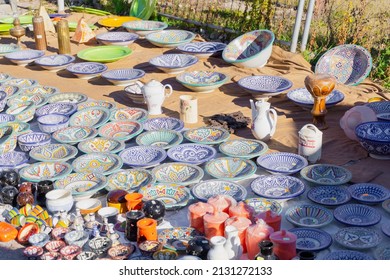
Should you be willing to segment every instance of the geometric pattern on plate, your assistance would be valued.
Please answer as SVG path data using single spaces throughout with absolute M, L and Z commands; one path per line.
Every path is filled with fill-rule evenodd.
M 105 190 L 109 191 L 117 189 L 126 190 L 124 191 L 132 192 L 136 191 L 141 187 L 148 186 L 156 182 L 155 176 L 149 171 L 142 169 L 127 169 L 129 170 L 124 170 L 111 174 L 108 178 L 108 183 Z
M 177 49 L 183 52 L 194 54 L 206 54 L 204 55 L 209 54 L 211 55 L 215 53 L 223 51 L 223 50 L 226 46 L 226 44 L 218 42 L 196 42 L 192 43 L 188 43 L 184 45 L 179 46 Z
M 270 200 L 265 198 L 260 198 L 257 197 L 253 198 L 249 198 L 245 200 L 245 203 L 254 209 L 255 213 L 259 213 L 263 212 L 270 211 L 278 215 L 280 215 L 283 209 L 283 208 L 280 203 L 274 200 Z
M 368 107 L 370 108 L 377 114 L 386 113 L 390 112 L 390 101 L 380 101 L 376 102 L 371 102 L 364 105 Z
M 167 154 L 170 159 L 174 161 L 194 164 L 198 165 L 208 161 L 215 157 L 217 151 L 212 147 L 207 145 L 197 144 L 182 144 L 173 147 L 168 150 Z
M 152 172 L 155 176 L 158 182 L 167 183 L 174 183 L 179 184 L 185 186 L 192 184 L 197 183 L 203 178 L 204 174 L 203 170 L 199 167 L 195 165 L 183 163 L 167 163 L 158 166 L 153 169 Z
M 284 91 L 288 89 L 292 86 L 292 82 L 288 79 L 277 76 L 271 76 L 264 75 L 260 76 L 248 76 L 243 78 L 238 81 L 238 85 L 251 93 L 257 94 L 260 93 L 275 93 Z
M 21 91 L 22 90 L 21 87 L 15 85 L 1 84 L 0 88 L 0 92 L 2 92 L 6 93 L 7 98 L 8 98 L 15 95 L 15 96 L 19 94 Z
M 208 180 L 199 183 L 192 187 L 191 191 L 194 197 L 202 201 L 207 201 L 211 197 L 218 195 L 229 195 L 233 197 L 237 201 L 245 200 L 247 193 L 246 189 L 242 186 L 236 183 L 228 181 L 218 180 Z
M 0 154 L 0 167 L 16 167 L 25 163 L 28 162 L 29 158 L 29 157 L 26 153 L 22 152 L 15 151 L 12 151 L 8 152 Z
M 49 144 L 47 145 L 41 146 L 33 148 L 30 152 L 30 157 L 38 161 L 52 162 L 59 161 L 66 161 L 76 156 L 78 152 L 77 148 L 67 144 Z
M 49 68 L 54 67 L 64 66 L 74 61 L 75 59 L 75 57 L 68 55 L 51 55 L 47 56 L 44 56 L 34 61 L 35 64 L 45 67 Z
M 349 192 L 345 189 L 338 186 L 319 186 L 309 190 L 308 194 L 307 192 L 307 197 L 314 202 L 322 205 L 329 206 L 338 206 L 347 202 L 351 200 L 351 196 Z
M 69 65 L 66 69 L 68 71 L 72 73 L 72 74 L 85 75 L 99 74 L 107 70 L 107 66 L 105 64 L 93 62 L 80 62 L 82 63 L 77 63 Z
M 379 232 L 375 230 L 367 228 L 357 227 L 346 227 L 348 228 L 343 228 L 338 231 L 334 236 L 335 240 L 341 245 L 347 248 L 356 250 L 363 249 L 367 249 L 375 247 L 382 241 L 382 239 Z
M 348 190 L 351 194 L 352 198 L 362 203 L 370 204 L 374 204 L 379 203 L 384 201 L 390 197 L 390 192 L 388 189 L 381 185 L 372 183 L 361 183 L 357 184 L 354 184 L 348 187 Z
M 238 158 L 223 157 L 213 159 L 206 164 L 205 167 L 206 172 L 213 177 L 220 179 L 232 180 L 236 181 L 237 180 L 241 180 L 247 178 L 251 176 L 256 172 L 257 168 L 255 164 L 251 160 Z
M 87 126 L 71 126 L 56 131 L 52 136 L 55 140 L 61 143 L 74 144 L 75 144 L 84 140 L 87 140 L 93 138 L 97 135 L 97 130 L 94 128 Z
M 59 114 L 69 116 L 76 112 L 77 108 L 75 104 L 71 103 L 59 102 L 61 103 L 54 103 L 45 105 L 42 107 L 36 110 L 36 116 L 39 117 L 44 115 L 53 114 Z
M 325 256 L 324 256 L 323 260 L 374 260 L 372 259 L 374 258 L 367 254 L 356 251 L 348 250 L 338 250 L 330 253 Z
M 369 206 L 357 204 L 347 204 L 337 207 L 334 211 L 334 216 L 336 220 L 347 225 L 354 226 L 371 226 L 379 223 L 381 219 L 381 215 L 378 210 Z
M 22 178 L 27 181 L 36 182 L 47 180 L 55 181 L 71 173 L 72 172 L 72 168 L 70 164 L 63 162 L 37 162 L 21 169 L 19 172 L 21 177 Z
M 307 166 L 308 164 L 307 160 L 303 157 L 299 155 L 292 153 L 279 152 L 275 153 L 272 153 L 260 156 L 257 160 L 258 165 L 263 168 L 267 171 L 272 174 L 280 174 L 289 175 L 298 172 L 303 168 Z
M 127 108 L 122 108 L 113 110 L 111 111 L 110 120 L 115 121 L 137 121 L 141 122 L 145 121 L 148 117 L 148 112 L 145 110 L 140 108 L 136 108 L 126 107 Z
M 248 158 L 249 159 L 254 157 L 259 156 L 266 152 L 268 148 L 267 144 L 261 141 L 256 140 L 242 139 L 235 139 L 233 140 L 229 140 L 221 144 L 220 144 L 219 148 L 220 152 L 232 157 Z
M 199 59 L 194 56 L 185 54 L 166 54 L 152 58 L 149 62 L 152 65 L 156 67 L 161 70 L 173 73 L 177 73 L 197 63 Z M 173 69 L 177 69 L 176 71 Z
M 86 140 L 84 140 L 77 145 L 78 149 L 84 153 L 99 152 L 107 152 L 116 153 L 124 149 L 126 147 L 125 146 L 124 142 L 120 141 L 110 138 L 101 137 L 97 137 L 92 139 Z
M 202 144 L 217 144 L 225 141 L 230 137 L 230 133 L 226 130 L 221 128 L 203 127 L 192 129 L 185 131 L 184 136 L 186 139 L 192 142 Z
M 149 119 L 144 123 L 144 129 L 147 131 L 160 130 L 162 129 L 180 131 L 184 127 L 184 123 L 180 120 L 176 118 L 168 117 L 163 117 L 159 118 L 155 118 Z
M 116 171 L 121 168 L 123 164 L 122 159 L 118 156 L 114 154 L 108 153 L 91 153 L 89 154 L 83 155 L 79 157 L 73 161 L 72 166 L 75 172 L 82 173 L 94 173 L 99 174 L 108 175 Z
M 89 197 L 100 190 L 104 188 L 107 182 L 106 177 L 102 175 L 90 173 L 72 173 L 61 179 L 57 180 L 54 184 L 54 189 L 62 189 L 71 190 L 73 196 L 85 197 Z
M 96 100 L 92 100 L 94 101 L 88 101 L 78 104 L 77 109 L 78 111 L 82 110 L 86 108 L 93 107 L 102 107 L 106 108 L 110 110 L 115 108 L 116 106 L 114 103 L 106 101 Z
M 109 119 L 110 115 L 110 110 L 106 108 L 102 107 L 87 107 L 87 108 L 80 110 L 71 116 L 70 121 L 70 125 L 73 126 L 94 126 L 92 127 L 97 128 L 99 127 L 106 123 Z
M 88 97 L 84 94 L 76 92 L 64 92 L 60 93 L 56 93 L 51 95 L 47 100 L 47 102 L 51 104 L 52 103 L 81 103 L 87 101 Z
M 8 99 L 7 104 L 8 106 L 12 106 L 17 104 L 29 101 L 33 102 L 35 106 L 39 107 L 44 105 L 46 102 L 46 100 L 44 96 L 38 93 L 30 93 L 32 94 L 23 93 L 12 97 Z
M 122 151 L 119 155 L 122 159 L 125 164 L 134 167 L 139 167 L 148 168 L 157 165 L 164 160 L 167 156 L 165 150 L 157 147 L 149 146 L 134 146 L 126 149 Z
M 191 41 L 195 38 L 195 34 L 189 31 L 183 30 L 167 30 L 165 31 L 160 31 L 152 33 L 146 35 L 146 39 L 153 44 L 157 46 L 164 47 L 174 47 L 187 43 Z
M 30 79 L 18 78 L 14 78 L 16 79 L 13 79 L 6 81 L 5 85 L 15 86 L 19 86 L 21 88 L 25 88 L 33 86 L 38 85 L 38 81 Z
M 314 103 L 314 99 L 307 89 L 305 88 L 299 88 L 289 91 L 287 94 L 288 99 L 292 100 L 296 104 L 305 108 L 312 108 Z M 326 103 L 326 108 L 329 108 L 335 105 L 340 102 L 344 99 L 344 95 L 341 91 L 337 90 L 333 90 L 325 99 Z
M 178 145 L 183 141 L 183 137 L 181 133 L 173 130 L 158 130 L 156 131 L 148 131 L 141 134 L 136 138 L 136 142 L 138 145 L 153 146 L 159 147 L 164 149 L 168 149 L 172 147 L 173 146 Z
M 313 205 L 302 205 L 298 206 L 294 206 L 288 209 L 285 215 L 288 221 L 293 224 L 297 226 L 314 228 L 318 227 L 322 227 L 332 222 L 333 218 L 332 212 L 325 208 L 321 206 Z
M 253 192 L 262 197 L 273 199 L 288 199 L 296 197 L 302 194 L 305 190 L 305 186 L 303 182 L 297 178 L 291 176 L 281 175 L 272 175 L 268 176 L 262 175 L 257 178 L 251 183 L 251 188 Z
M 298 250 L 313 251 L 318 251 L 323 250 L 327 248 L 332 244 L 333 240 L 331 235 L 323 230 L 319 229 L 311 228 L 294 228 L 288 230 L 297 235 L 296 247 Z
M 313 183 L 317 184 L 328 185 L 341 185 L 346 183 L 352 179 L 352 173 L 348 170 L 342 167 L 336 165 L 326 164 L 314 164 L 316 165 L 311 165 L 304 168 L 300 171 L 301 176 L 306 180 Z
M 103 137 L 112 138 L 117 139 L 115 140 L 127 141 L 133 138 L 142 132 L 143 128 L 142 124 L 136 121 L 113 121 L 115 122 L 110 122 L 105 124 L 99 128 L 99 135 Z

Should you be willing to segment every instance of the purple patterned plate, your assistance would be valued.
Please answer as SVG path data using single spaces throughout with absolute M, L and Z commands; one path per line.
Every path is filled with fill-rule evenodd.
M 184 125 L 183 121 L 180 120 L 176 118 L 168 117 L 162 117 L 160 118 L 156 118 L 148 119 L 148 120 L 144 122 L 144 130 L 146 131 L 163 130 L 161 129 L 170 130 L 180 131 L 183 129 Z
M 194 56 L 185 54 L 166 54 L 152 58 L 149 62 L 150 64 L 163 71 L 167 73 L 173 74 L 177 74 L 182 72 L 186 69 L 195 64 L 198 62 L 198 58 Z
M 167 156 L 167 154 L 164 149 L 156 147 L 150 146 L 135 146 L 126 149 L 122 151 L 119 155 L 123 160 L 124 163 L 132 167 L 137 167 L 148 168 L 153 167 L 161 163 Z
M 348 204 L 337 207 L 334 211 L 334 218 L 338 221 L 344 224 L 352 226 L 362 226 L 360 227 L 370 226 L 374 225 L 380 222 L 381 218 L 381 215 L 379 211 L 369 206 L 358 204 Z
M 88 79 L 96 76 L 107 70 L 109 68 L 104 64 L 96 62 L 83 62 L 81 63 L 76 63 L 69 65 L 66 69 L 71 73 L 82 79 Z
M 288 79 L 277 76 L 272 76 L 262 75 L 260 76 L 250 76 L 242 78 L 238 81 L 238 85 L 244 89 L 252 94 L 257 95 L 272 96 L 277 95 L 284 91 L 288 90 L 292 86 L 292 82 Z

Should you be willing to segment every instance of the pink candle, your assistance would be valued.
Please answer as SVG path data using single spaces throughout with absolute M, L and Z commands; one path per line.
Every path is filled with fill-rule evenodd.
M 273 228 L 275 232 L 280 230 L 281 224 L 281 215 L 279 215 L 271 211 L 272 210 L 268 210 L 264 212 L 262 212 L 260 213 L 255 216 L 255 221 L 259 219 L 260 219 L 264 220 L 267 224 Z
M 258 253 L 259 253 L 260 249 L 258 245 L 261 241 L 269 239 L 270 234 L 274 232 L 272 227 L 268 226 L 263 220 L 258 220 L 256 223 L 248 227 L 246 231 L 246 236 L 245 240 L 247 249 L 248 259 L 253 260 Z
M 235 205 L 230 206 L 229 211 L 229 216 L 232 217 L 244 217 L 248 219 L 251 219 L 253 211 L 253 208 L 248 205 L 244 202 L 240 201 L 242 202 L 238 202 L 237 205 L 233 206 Z
M 203 216 L 207 213 L 213 213 L 214 209 L 212 205 L 211 205 L 207 203 L 199 202 L 189 206 L 189 216 L 190 226 L 198 230 L 199 232 L 204 233 L 204 225 Z
M 217 212 L 215 213 L 207 213 L 203 216 L 204 224 L 204 230 L 205 236 L 208 240 L 209 239 L 214 236 L 224 236 L 225 222 L 229 217 L 229 215 L 223 212 Z
M 239 234 L 240 241 L 243 249 L 243 253 L 246 253 L 247 250 L 245 240 L 246 236 L 246 232 L 247 228 L 251 225 L 252 221 L 247 218 L 243 217 L 234 217 L 227 219 L 225 222 L 225 227 L 229 225 L 236 227 L 239 233 L 238 236 Z
M 297 236 L 293 233 L 289 232 L 285 230 L 281 230 L 273 233 L 270 235 L 270 239 L 274 244 L 274 254 L 281 260 L 290 260 L 296 256 L 296 246 Z
M 232 197 L 228 195 L 217 195 L 208 199 L 207 203 L 211 204 L 217 210 L 215 211 L 229 213 L 229 206 L 230 208 L 233 204 L 234 206 L 237 204 L 236 200 Z

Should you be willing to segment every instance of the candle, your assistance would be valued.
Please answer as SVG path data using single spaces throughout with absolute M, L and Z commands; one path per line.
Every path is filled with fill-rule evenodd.
M 188 211 L 189 209 L 189 216 L 190 226 L 202 233 L 204 233 L 204 225 L 203 216 L 207 213 L 213 213 L 214 209 L 212 205 L 211 205 L 207 203 L 199 202 L 189 206 Z
M 215 208 L 216 208 L 218 212 L 224 212 L 228 214 L 229 213 L 229 209 L 231 206 L 235 206 L 237 204 L 236 200 L 232 197 L 228 195 L 217 195 L 208 199 L 207 203 L 211 204 Z
M 250 220 L 253 212 L 253 208 L 241 201 L 242 202 L 237 203 L 237 205 L 233 205 L 229 207 L 229 216 L 232 217 L 244 217 Z
M 274 252 L 277 257 L 281 260 L 290 260 L 296 256 L 296 246 L 297 236 L 293 233 L 289 232 L 285 230 L 281 230 L 273 233 L 270 235 L 270 239 L 274 244 Z
M 258 245 L 261 241 L 269 239 L 270 234 L 274 232 L 273 228 L 269 226 L 262 220 L 258 220 L 256 223 L 248 227 L 246 231 L 245 241 L 247 250 L 248 258 L 248 259 L 253 260 L 254 260 L 255 256 L 260 252 L 259 246 Z
M 260 219 L 264 220 L 267 224 L 273 228 L 275 232 L 280 230 L 281 224 L 281 216 L 275 213 L 270 210 L 266 210 L 268 211 L 262 212 L 260 213 L 255 216 L 255 221 Z
M 203 216 L 204 224 L 204 232 L 207 239 L 209 239 L 214 236 L 224 236 L 225 225 L 225 221 L 229 218 L 229 215 L 223 212 L 218 212 L 214 213 L 208 213 Z
M 247 250 L 245 240 L 246 232 L 247 228 L 251 225 L 252 221 L 247 218 L 243 217 L 234 217 L 227 219 L 225 222 L 225 227 L 230 225 L 236 227 L 238 231 L 238 235 L 240 239 L 241 245 L 243 249 L 243 253 L 246 253 Z

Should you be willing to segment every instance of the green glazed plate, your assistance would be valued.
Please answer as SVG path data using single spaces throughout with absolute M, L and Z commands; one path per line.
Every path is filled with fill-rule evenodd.
M 125 57 L 129 56 L 132 52 L 132 50 L 127 47 L 123 46 L 100 46 L 98 47 L 93 47 L 80 51 L 77 55 L 79 58 L 88 61 L 97 62 L 101 62 L 105 63 L 109 62 L 113 62 Z
M 13 28 L 13 24 L 0 24 L 0 32 L 9 32 L 10 29 Z
M 25 15 L 23 16 L 19 16 L 20 24 L 22 25 L 27 24 L 31 24 L 32 22 L 33 16 L 31 15 Z M 14 17 L 8 17 L 4 18 L 1 18 L 0 21 L 2 23 L 8 24 L 12 24 L 14 20 Z

